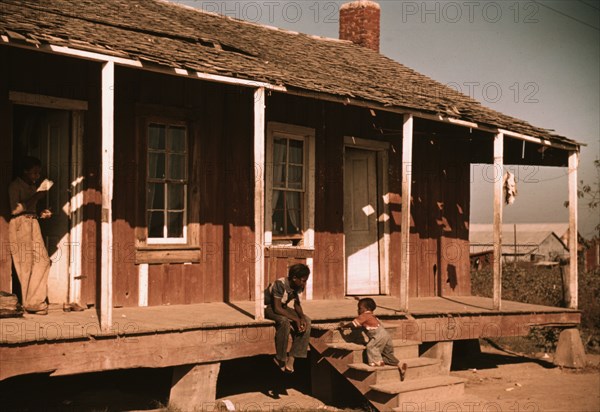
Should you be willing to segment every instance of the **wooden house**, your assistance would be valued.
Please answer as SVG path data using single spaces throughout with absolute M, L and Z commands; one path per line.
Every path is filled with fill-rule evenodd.
M 394 309 L 386 313 L 392 323 L 416 322 L 427 330 L 470 307 L 462 321 L 485 314 L 484 322 L 453 336 L 397 332 L 405 338 L 434 342 L 501 334 L 522 334 L 524 330 L 484 329 L 489 322 L 533 325 L 537 323 L 578 324 L 576 266 L 571 267 L 571 308 L 528 309 L 500 299 L 501 264 L 495 264 L 493 301 L 475 305 L 470 289 L 469 260 L 470 164 L 482 162 L 499 171 L 506 163 L 570 168 L 571 233 L 576 233 L 576 178 L 579 143 L 493 110 L 379 53 L 379 11 L 376 3 L 361 1 L 341 9 L 342 40 L 316 37 L 240 21 L 159 0 L 65 0 L 59 1 L 5 0 L 0 10 L 0 193 L 6 193 L 17 158 L 27 154 L 43 158 L 46 175 L 57 183 L 46 200 L 56 216 L 43 227 L 52 261 L 49 303 L 78 302 L 96 310 L 96 322 L 87 316 L 72 328 L 53 317 L 3 321 L 1 344 L 2 378 L 45 370 L 57 375 L 113 369 L 201 364 L 214 366 L 180 372 L 205 374 L 221 360 L 272 352 L 271 323 L 263 320 L 262 290 L 270 281 L 285 275 L 288 264 L 304 261 L 313 271 L 305 295 L 307 311 L 317 322 L 351 317 L 356 309 L 347 296 L 374 295 Z M 0 197 L 0 290 L 12 291 L 10 245 L 7 230 L 10 213 L 5 195 Z M 502 180 L 499 172 L 495 183 L 495 254 L 501 254 Z M 231 345 L 221 332 L 237 334 L 237 345 Z
M 503 224 L 502 229 L 503 244 L 502 249 L 502 258 L 504 263 L 523 262 L 554 262 L 558 264 L 559 260 L 567 260 L 569 256 L 569 251 L 562 239 L 566 239 L 569 224 Z M 489 258 L 493 256 L 493 224 L 471 224 L 469 238 L 471 260 L 484 258 L 484 260 L 494 260 Z

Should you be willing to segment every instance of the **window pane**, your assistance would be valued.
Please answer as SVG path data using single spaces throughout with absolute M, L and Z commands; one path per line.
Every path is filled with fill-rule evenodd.
M 272 228 L 274 236 L 275 235 L 280 235 L 285 233 L 284 230 L 284 214 L 283 210 L 277 209 L 275 209 L 273 213 L 272 220 L 273 218 Z
M 295 189 L 303 189 L 303 181 L 302 176 L 303 166 L 289 166 L 288 171 L 289 169 L 288 188 Z
M 149 209 L 164 209 L 164 183 L 149 183 L 147 187 L 147 191 L 146 208 Z
M 148 147 L 151 149 L 156 149 L 165 150 L 165 131 L 166 127 L 163 125 L 153 124 L 149 124 L 148 143 Z
M 169 178 L 179 180 L 186 178 L 185 161 L 185 155 L 181 155 L 171 154 L 169 157 Z
M 168 237 L 171 238 L 183 237 L 183 212 L 168 212 L 168 225 L 167 229 L 168 233 Z
M 289 163 L 299 164 L 303 164 L 303 142 L 299 140 L 293 140 L 289 139 Z
M 286 187 L 286 166 L 287 165 L 279 163 L 281 164 L 274 164 L 273 173 L 273 185 L 276 187 Z
M 164 153 L 148 153 L 148 178 L 156 178 L 163 179 L 165 176 L 165 157 Z
M 287 154 L 287 143 L 288 139 L 282 138 L 275 138 L 274 141 L 274 148 L 273 146 L 274 155 L 273 159 L 274 163 L 285 163 L 287 157 L 286 152 Z
M 301 192 L 286 192 L 286 198 L 287 222 L 287 234 L 296 234 L 301 232 L 302 223 L 301 220 Z
M 174 152 L 184 153 L 186 150 L 186 131 L 185 127 L 170 126 L 169 130 L 169 134 L 167 142 L 167 146 L 169 151 Z
M 168 210 L 184 210 L 184 184 L 168 184 Z
M 272 203 L 273 207 L 272 222 L 272 226 L 273 234 L 282 234 L 284 231 L 284 196 L 285 192 L 274 190 L 273 193 Z
M 148 212 L 148 237 L 153 238 L 163 238 L 164 236 L 163 230 L 164 226 L 164 214 L 161 210 L 160 212 Z

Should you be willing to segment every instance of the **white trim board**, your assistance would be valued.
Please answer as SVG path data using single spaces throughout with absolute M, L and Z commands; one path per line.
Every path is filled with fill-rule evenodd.
M 63 98 L 38 94 L 15 91 L 9 91 L 9 101 L 14 104 L 39 107 L 52 109 L 71 110 L 77 110 L 84 111 L 88 110 L 88 102 L 81 100 Z

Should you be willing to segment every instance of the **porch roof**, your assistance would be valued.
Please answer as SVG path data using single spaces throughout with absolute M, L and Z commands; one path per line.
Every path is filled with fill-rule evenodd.
M 323 94 L 356 101 L 372 102 L 378 105 L 456 119 L 495 129 L 503 129 L 540 139 L 576 150 L 580 143 L 485 107 L 477 101 L 372 50 L 345 41 L 317 37 L 250 23 L 161 0 L 53 0 L 41 2 L 34 0 L 4 0 L 0 12 L 1 43 L 47 49 L 51 46 L 60 46 L 139 61 L 142 67 L 168 67 L 277 85 L 290 92 L 295 90 Z

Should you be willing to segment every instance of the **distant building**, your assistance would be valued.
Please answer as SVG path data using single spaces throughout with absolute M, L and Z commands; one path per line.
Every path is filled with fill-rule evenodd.
M 542 223 L 538 224 L 502 224 L 502 252 L 503 262 L 507 263 L 516 262 L 556 262 L 560 259 L 568 259 L 569 252 L 567 243 L 569 228 L 568 223 Z M 472 267 L 477 269 L 487 266 L 492 262 L 494 241 L 493 240 L 493 224 L 472 224 L 469 231 L 470 253 Z

